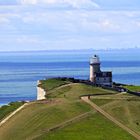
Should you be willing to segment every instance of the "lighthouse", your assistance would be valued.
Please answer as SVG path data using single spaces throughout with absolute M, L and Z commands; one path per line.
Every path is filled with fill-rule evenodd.
M 99 56 L 95 55 L 92 57 L 91 56 L 90 63 L 90 81 L 94 83 L 96 82 L 96 73 L 100 73 L 101 72 L 100 67 L 100 61 Z
M 101 65 L 99 56 L 97 55 L 93 55 L 95 56 L 91 57 L 90 62 L 90 82 L 92 82 L 94 84 L 99 85 L 103 85 L 112 86 L 112 72 L 110 71 L 101 71 L 100 66 Z

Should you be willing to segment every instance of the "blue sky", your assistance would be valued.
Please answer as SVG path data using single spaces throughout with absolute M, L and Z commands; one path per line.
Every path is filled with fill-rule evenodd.
M 140 47 L 140 0 L 80 0 L 0 0 L 0 51 L 10 51 L 33 50 L 41 50 L 80 49 L 87 49 L 91 48 L 96 49 L 121 48 L 130 48 L 135 46 Z

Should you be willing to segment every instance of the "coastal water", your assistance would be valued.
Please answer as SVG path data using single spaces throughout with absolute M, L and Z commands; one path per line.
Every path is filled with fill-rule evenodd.
M 89 57 L 96 53 L 100 55 L 101 63 L 102 70 L 109 70 L 113 72 L 113 81 L 121 83 L 140 85 L 140 50 L 133 50 L 128 50 L 104 51 L 93 51 L 89 50 L 73 51 L 63 51 L 29 52 L 18 52 L 0 53 L 0 105 L 8 103 L 12 101 L 27 100 L 36 100 L 36 88 L 37 80 L 52 77 L 65 76 L 78 78 L 85 79 L 89 79 Z

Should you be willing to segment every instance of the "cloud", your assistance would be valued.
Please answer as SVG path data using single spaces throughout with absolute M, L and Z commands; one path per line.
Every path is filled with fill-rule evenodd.
M 71 5 L 76 8 L 84 7 L 83 8 L 89 7 L 88 8 L 92 7 L 96 8 L 100 8 L 100 6 L 96 3 L 90 0 L 72 0 L 74 1 L 70 0 L 65 0 L 65 2 L 69 3 Z
M 101 3 L 97 4 L 90 0 L 23 0 L 25 1 L 17 0 L 16 6 L 6 6 L 0 7 L 0 32 L 1 30 L 0 39 L 0 48 L 15 46 L 16 49 L 23 49 L 25 45 L 26 48 L 33 49 L 37 48 L 41 49 L 59 49 L 60 47 L 64 49 L 81 48 L 92 48 L 93 45 L 97 48 L 109 47 L 109 48 L 122 46 L 127 47 L 133 46 L 133 44 L 140 44 L 139 35 L 140 37 L 140 11 L 136 10 L 135 11 L 123 10 L 101 10 L 99 4 L 102 7 Z
M 46 6 L 50 5 L 51 6 L 57 6 L 55 7 L 59 6 L 63 6 L 61 5 L 66 6 L 70 6 L 74 8 L 100 8 L 100 6 L 96 3 L 91 0 L 21 0 L 21 4 L 28 5 L 37 5 L 46 4 Z
M 45 5 L 50 8 L 55 8 L 53 7 L 62 8 L 75 8 L 90 9 L 90 10 L 94 9 L 111 10 L 139 10 L 140 5 L 140 1 L 138 0 L 121 0 L 117 1 L 109 0 L 0 0 L 0 6 L 3 5 L 32 5 L 36 6 L 41 5 Z
M 36 44 L 40 42 L 37 37 L 28 36 L 24 35 L 21 36 L 16 38 L 16 41 L 19 43 L 27 43 Z
M 4 16 L 0 16 L 0 25 L 5 24 L 9 24 L 10 22 L 10 20 Z
M 138 0 L 94 0 L 95 2 L 99 2 L 98 3 L 103 9 L 114 10 L 135 10 L 133 9 L 138 10 L 139 10 L 140 5 L 140 1 Z
M 21 0 L 21 4 L 38 4 L 38 1 L 36 0 Z

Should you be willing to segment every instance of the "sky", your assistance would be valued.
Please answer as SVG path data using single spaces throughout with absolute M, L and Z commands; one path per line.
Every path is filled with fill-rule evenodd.
M 81 49 L 104 49 L 127 48 L 140 47 L 140 0 L 76 0 L 0 0 L 0 51 L 5 51 L 40 50 L 58 50 Z

